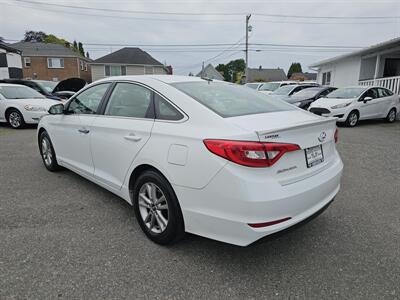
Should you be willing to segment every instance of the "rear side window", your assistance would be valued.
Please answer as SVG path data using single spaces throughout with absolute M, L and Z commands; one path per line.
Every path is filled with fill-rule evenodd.
M 155 111 L 156 119 L 165 120 L 171 120 L 175 121 L 180 120 L 184 118 L 183 114 L 181 113 L 174 107 L 164 99 L 156 93 L 154 98 L 155 102 Z
M 139 118 L 150 118 L 152 114 L 151 106 L 152 100 L 152 91 L 142 86 L 130 83 L 117 83 L 112 93 L 108 103 L 105 111 L 105 115 L 128 117 Z
M 379 97 L 387 97 L 392 95 L 394 94 L 390 91 L 386 89 L 380 88 L 378 89 Z
M 248 88 L 234 84 L 218 82 L 197 81 L 195 82 L 183 82 L 171 84 L 176 88 L 194 99 L 219 115 L 223 117 L 232 117 L 244 115 L 256 114 L 272 112 L 295 110 L 293 106 L 283 101 L 269 98 L 268 96 Z

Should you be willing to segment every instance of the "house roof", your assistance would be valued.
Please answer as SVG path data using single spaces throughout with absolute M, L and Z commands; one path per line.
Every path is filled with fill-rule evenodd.
M 66 47 L 60 44 L 51 43 L 33 42 L 27 42 L 22 41 L 10 45 L 21 51 L 23 56 L 48 56 L 71 57 L 78 57 L 89 61 L 91 60 L 87 58 L 69 48 Z
M 212 64 L 208 64 L 204 69 L 204 71 L 202 70 L 195 76 L 200 77 L 206 77 L 212 79 L 220 80 L 224 80 L 224 78 L 221 73 L 220 73 L 216 70 Z
M 248 68 L 248 75 L 247 82 L 258 81 L 263 81 L 267 82 L 272 81 L 278 81 L 287 80 L 287 77 L 283 69 L 278 68 L 276 69 L 269 69 L 257 68 L 251 69 L 253 68 Z
M 12 47 L 7 44 L 0 42 L 0 48 L 6 50 L 6 51 L 20 54 L 21 52 L 21 51 L 17 49 Z
M 114 64 L 139 65 L 145 65 L 160 66 L 164 65 L 158 61 L 146 52 L 138 48 L 130 47 L 126 47 L 121 49 L 104 56 L 93 61 L 93 64 L 111 64 L 116 63 Z
M 400 46 L 400 37 L 389 40 L 365 48 L 341 55 L 328 59 L 323 60 L 315 63 L 309 66 L 311 68 L 316 67 L 336 61 L 340 60 L 354 56 L 358 56 L 371 54 L 377 52 Z

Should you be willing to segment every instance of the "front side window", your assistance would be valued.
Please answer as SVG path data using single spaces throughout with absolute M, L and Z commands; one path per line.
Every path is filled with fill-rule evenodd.
M 126 75 L 126 66 L 112 65 L 105 65 L 105 76 L 117 76 Z
M 155 102 L 155 113 L 156 119 L 163 120 L 171 120 L 175 121 L 180 120 L 184 118 L 183 114 L 181 113 L 168 102 L 156 93 L 154 98 Z
M 117 83 L 113 91 L 108 103 L 105 111 L 105 115 L 128 117 L 139 118 L 146 118 L 151 117 L 152 113 L 152 92 L 146 88 L 135 84 L 127 83 Z
M 223 117 L 232 117 L 245 115 L 294 110 L 295 108 L 291 105 L 283 101 L 278 101 L 268 98 L 268 96 L 248 88 L 234 84 L 215 82 L 198 81 L 194 82 L 182 82 L 170 84 L 216 113 L 217 114 Z
M 62 58 L 48 58 L 47 60 L 48 64 L 48 68 L 64 68 L 64 59 Z
M 365 99 L 367 97 L 372 97 L 370 98 L 374 99 L 378 98 L 378 93 L 377 89 L 373 88 L 368 90 L 363 94 L 362 99 Z
M 104 84 L 100 84 L 87 89 L 75 97 L 71 101 L 68 108 L 68 113 L 81 114 L 96 114 L 100 103 L 111 83 L 106 83 Z

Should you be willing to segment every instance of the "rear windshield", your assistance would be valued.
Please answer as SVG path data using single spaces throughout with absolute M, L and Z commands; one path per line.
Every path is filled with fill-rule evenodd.
M 0 86 L 0 94 L 1 94 L 7 99 L 17 99 L 36 98 L 45 98 L 45 97 L 36 91 L 31 88 L 25 86 L 17 85 L 13 86 L 9 85 L 11 86 Z
M 286 85 L 284 86 L 283 86 L 275 90 L 272 94 L 277 95 L 289 95 L 290 92 L 294 89 L 294 85 Z
M 259 90 L 262 91 L 274 91 L 279 88 L 281 84 L 279 83 L 266 83 L 262 85 Z
M 307 88 L 298 92 L 293 96 L 296 97 L 314 97 L 317 93 L 321 91 L 321 89 L 319 88 L 313 89 L 315 88 Z
M 174 87 L 188 95 L 213 111 L 223 117 L 231 117 L 254 114 L 294 110 L 293 106 L 283 101 L 278 101 L 275 99 L 269 99 L 268 96 L 253 90 L 239 85 L 219 82 L 210 82 L 203 81 L 199 82 L 185 82 L 172 84 Z
M 260 84 L 258 83 L 253 83 L 255 84 L 249 83 L 245 85 L 247 87 L 253 89 L 257 89 L 258 88 Z

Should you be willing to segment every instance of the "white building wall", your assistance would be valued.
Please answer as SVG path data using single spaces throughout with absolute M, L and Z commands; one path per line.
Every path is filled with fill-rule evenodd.
M 358 85 L 360 73 L 361 58 L 358 56 L 354 57 L 351 57 L 343 59 L 342 60 L 320 66 L 320 69 L 318 70 L 317 81 L 318 83 L 322 84 L 322 74 L 325 72 L 331 72 L 331 81 L 330 85 L 337 87 L 342 87 L 354 85 Z
M 104 74 L 104 65 L 91 65 L 92 81 L 93 82 L 97 80 L 101 79 L 105 77 Z
M 8 67 L 21 68 L 22 70 L 22 62 L 21 55 L 16 53 L 12 53 L 10 52 L 6 54 L 7 58 Z

